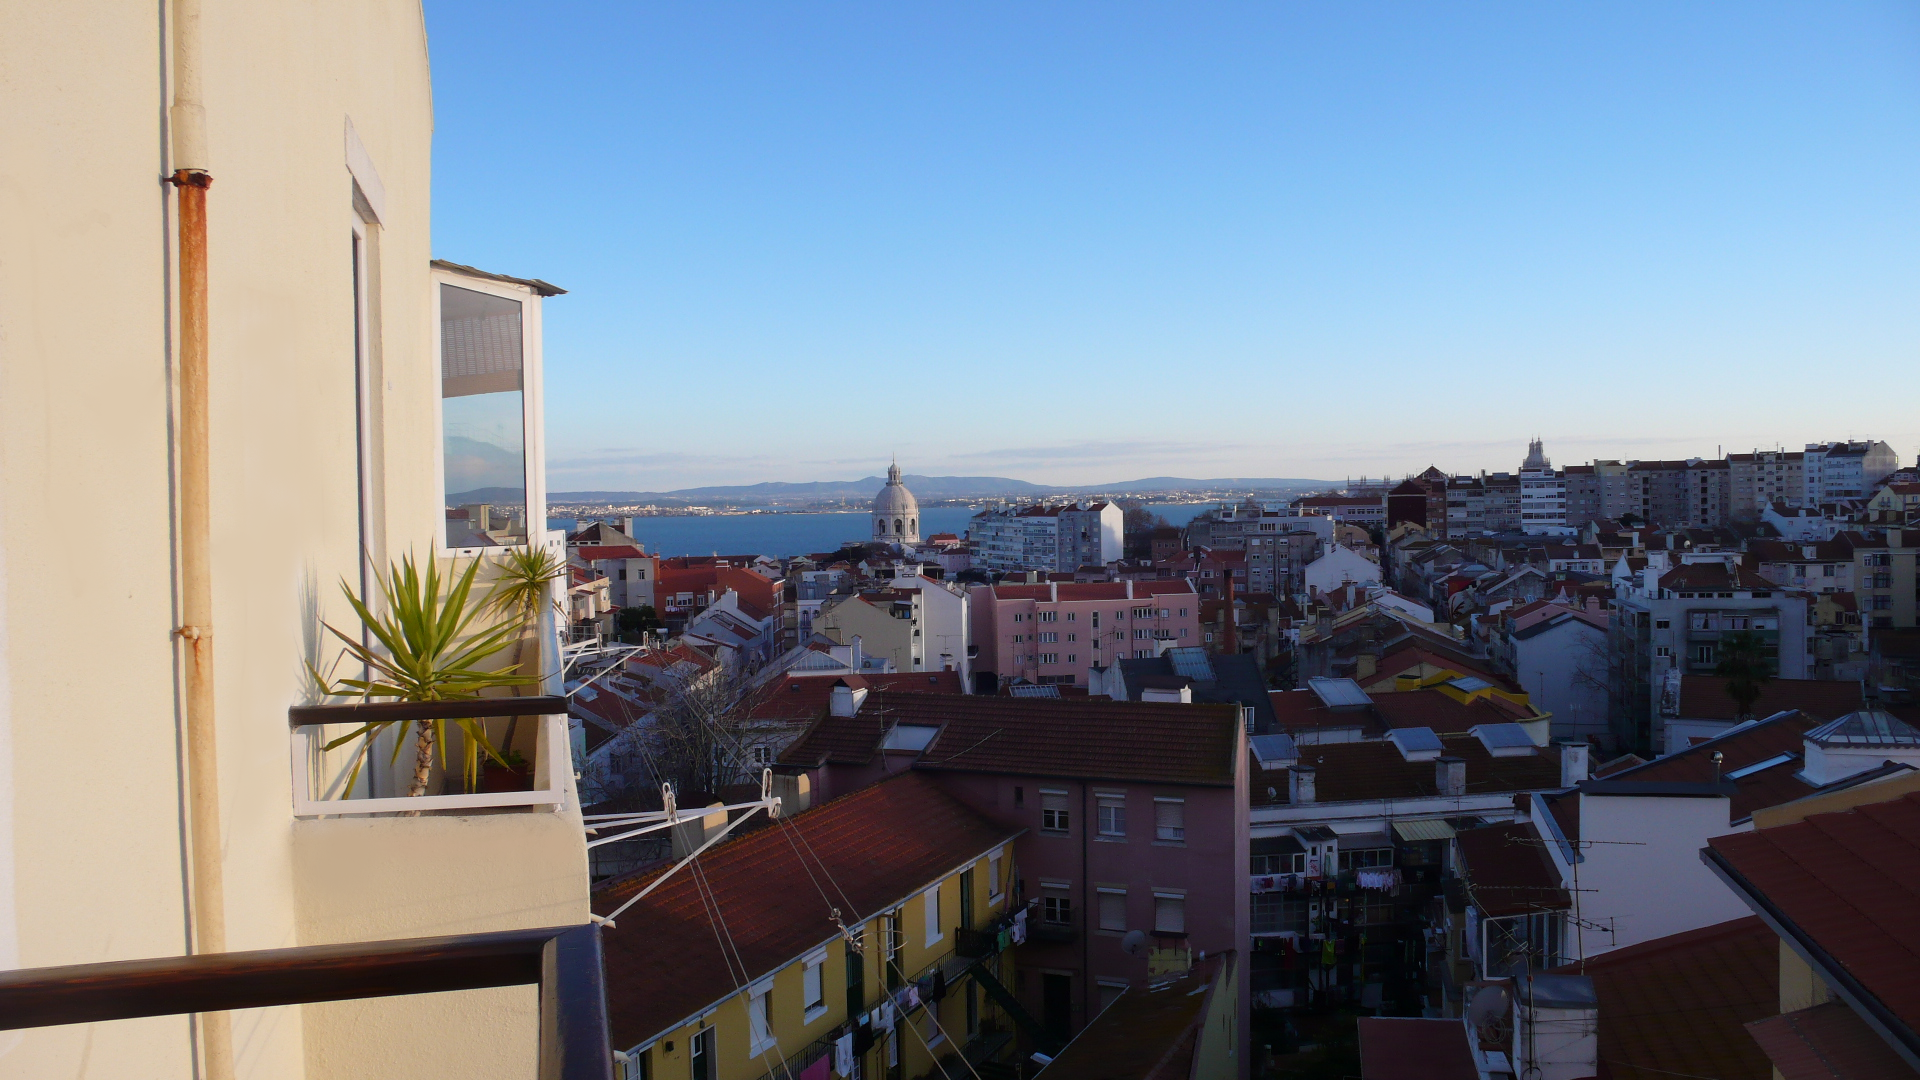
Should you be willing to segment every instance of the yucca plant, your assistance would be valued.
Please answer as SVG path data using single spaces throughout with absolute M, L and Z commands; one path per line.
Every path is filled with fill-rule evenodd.
M 551 583 L 566 574 L 566 565 L 549 547 L 530 545 L 509 550 L 497 563 L 497 577 L 485 603 L 489 609 L 514 621 L 517 625 L 512 666 L 517 670 L 524 666 L 524 654 L 532 630 L 541 611 L 549 602 Z M 503 742 L 503 749 L 511 750 L 520 716 L 510 718 Z M 564 608 L 557 602 L 552 602 L 555 613 L 564 619 Z
M 409 554 L 378 580 L 385 610 L 376 615 L 343 579 L 342 590 L 363 627 L 379 646 L 373 647 L 329 624 L 325 628 L 342 642 L 348 655 L 366 667 L 367 678 L 329 681 L 316 670 L 312 675 L 329 694 L 412 702 L 473 699 L 489 688 L 522 686 L 535 681 L 512 666 L 488 671 L 481 666 L 513 643 L 521 626 L 511 621 L 477 628 L 472 625 L 487 607 L 470 597 L 480 561 L 474 559 L 455 575 L 442 598 L 438 562 L 430 557 L 423 573 Z M 480 719 L 416 720 L 415 765 L 409 796 L 425 795 L 436 746 L 443 764 L 447 762 L 448 729 L 457 728 L 463 735 L 462 767 L 469 791 L 477 785 L 482 754 L 505 765 L 503 755 L 488 739 Z M 346 783 L 350 791 L 375 741 L 387 728 L 407 721 L 375 721 L 325 744 L 328 751 L 357 739 L 365 740 Z M 397 761 L 405 740 L 396 738 L 391 761 Z

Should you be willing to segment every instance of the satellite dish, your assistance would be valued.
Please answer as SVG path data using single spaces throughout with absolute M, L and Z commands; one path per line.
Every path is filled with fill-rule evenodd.
M 1138 956 L 1146 944 L 1146 936 L 1143 931 L 1136 929 L 1128 932 L 1121 940 L 1121 948 L 1128 956 Z

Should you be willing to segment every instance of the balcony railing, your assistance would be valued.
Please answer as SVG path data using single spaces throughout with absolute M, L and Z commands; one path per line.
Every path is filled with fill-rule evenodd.
M 556 807 L 564 802 L 568 775 L 572 767 L 566 698 L 561 695 L 426 702 L 395 702 L 298 706 L 289 708 L 295 817 L 527 807 Z M 538 717 L 532 790 L 484 792 L 410 797 L 352 797 L 342 791 L 352 760 L 327 759 L 322 753 L 324 728 L 331 725 L 343 733 L 373 722 L 409 723 L 421 720 L 510 717 Z M 363 772 L 383 763 L 372 754 Z
M 588 925 L 28 969 L 0 972 L 0 1030 L 86 1023 L 151 1016 L 199 1013 L 528 984 L 539 985 L 538 1080 L 613 1080 L 599 927 Z

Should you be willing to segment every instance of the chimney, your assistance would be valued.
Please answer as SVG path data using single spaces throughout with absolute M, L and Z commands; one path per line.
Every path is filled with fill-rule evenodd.
M 845 680 L 836 680 L 831 692 L 830 713 L 835 717 L 851 717 L 855 715 L 868 692 L 865 687 L 855 689 L 849 686 Z
M 1590 746 L 1586 742 L 1568 741 L 1560 744 L 1561 779 L 1560 783 L 1562 788 L 1570 788 L 1590 777 Z
M 1465 760 L 1455 757 L 1441 757 L 1436 760 L 1436 786 L 1440 795 L 1459 797 L 1464 795 L 1466 785 Z
M 1049 581 L 1049 598 L 1050 602 L 1058 603 L 1058 582 Z
M 1305 805 L 1315 803 L 1317 798 L 1316 789 L 1316 769 L 1312 767 L 1296 765 L 1289 770 L 1289 802 L 1293 805 Z
M 1134 599 L 1134 581 L 1130 577 L 1126 582 L 1126 598 L 1130 600 Z

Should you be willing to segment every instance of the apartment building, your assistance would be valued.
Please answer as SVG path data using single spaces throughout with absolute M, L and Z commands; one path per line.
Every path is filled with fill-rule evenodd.
M 974 544 L 974 563 L 992 571 L 1009 572 L 1028 570 L 1071 573 L 1083 566 L 1103 566 L 1122 557 L 1124 514 L 1115 503 L 1103 501 L 1087 504 L 1035 505 L 1015 510 L 991 510 L 975 515 L 969 524 L 968 537 Z
M 334 946 L 337 980 L 363 976 L 368 942 L 393 940 L 587 925 L 587 861 L 564 712 L 521 718 L 512 746 L 534 766 L 523 791 L 467 791 L 459 766 L 430 765 L 425 794 L 410 797 L 414 754 L 389 767 L 399 730 L 387 729 L 350 785 L 358 744 L 327 752 L 318 745 L 353 731 L 316 691 L 312 673 L 357 674 L 326 625 L 362 640 L 343 590 L 377 605 L 378 577 L 404 554 L 431 561 L 446 548 L 449 498 L 482 486 L 514 489 L 489 544 L 537 545 L 565 566 L 563 537 L 544 531 L 541 306 L 560 290 L 539 281 L 431 261 L 430 180 L 434 130 L 427 43 L 418 2 L 363 0 L 315 11 L 295 5 L 213 5 L 183 23 L 170 5 L 11 8 L 0 49 L 10 88 L 0 103 L 0 251 L 7 362 L 0 367 L 8 587 L 0 604 L 8 660 L 0 684 L 0 969 L 154 960 L 146 979 L 166 993 L 169 957 Z M 527 1077 L 536 1072 L 540 1001 L 531 986 L 500 987 L 305 1005 L 234 991 L 237 1011 L 62 1024 L 8 1033 L 2 1070 L 16 1076 Z M 115 506 L 125 543 L 112 576 L 87 569 L 91 553 L 30 524 L 85 519 Z M 553 605 L 566 602 L 563 574 L 528 630 L 530 669 L 558 670 Z M 281 984 L 326 997 L 298 964 L 285 956 Z M 111 664 L 80 647 L 114 627 Z M 505 741 L 510 717 L 484 719 L 492 740 Z M 299 522 L 262 540 L 261 521 Z
M 1025 942 L 1014 947 L 1012 992 L 1020 1008 L 1023 1048 L 1064 1043 L 1122 994 L 1184 972 L 1203 958 L 1241 947 L 1247 939 L 1248 902 L 1246 893 L 1248 748 L 1243 710 L 1235 705 L 866 693 L 848 687 L 830 711 L 782 754 L 778 768 L 797 798 L 813 802 L 857 797 L 870 785 L 889 786 L 902 771 L 928 777 L 949 795 L 1010 833 L 1012 905 L 1024 912 Z M 1244 1032 L 1248 1006 L 1244 994 L 1234 1006 Z M 1244 1056 L 1233 1072 L 1247 1076 Z
M 1567 527 L 1567 485 L 1564 477 L 1553 469 L 1540 440 L 1536 438 L 1530 444 L 1529 453 L 1520 470 L 1520 526 L 1522 531 L 1532 534 L 1542 534 Z
M 1665 720 L 1677 715 L 1682 675 L 1712 673 L 1718 662 L 1721 638 L 1733 632 L 1750 632 L 1761 639 L 1772 673 L 1785 679 L 1806 679 L 1813 650 L 1808 595 L 1779 586 L 1742 564 L 1738 553 L 1684 554 L 1675 560 L 1655 551 L 1636 579 L 1618 589 L 1608 639 L 1614 682 L 1610 705 L 1613 747 L 1646 755 L 1666 744 Z
M 1852 550 L 1851 574 L 1857 609 L 1863 626 L 1872 629 L 1910 628 L 1917 625 L 1916 614 L 1920 612 L 1920 529 L 1889 529 L 1877 538 L 1851 532 L 1841 534 L 1836 540 Z
M 605 884 L 594 895 L 597 912 L 617 915 L 604 932 L 610 1028 L 623 1080 L 672 1076 L 717 1080 L 816 1075 L 891 1077 L 928 1075 L 942 1056 L 964 1052 L 975 1064 L 1009 1059 L 1014 1025 L 1004 1005 L 1017 976 L 997 941 L 1020 885 L 1011 846 L 1023 831 L 970 809 L 924 773 L 908 772 L 782 819 L 707 852 L 692 872 L 647 871 Z
M 811 625 L 837 644 L 850 645 L 858 635 L 867 654 L 888 657 L 899 672 L 954 671 L 970 686 L 971 598 L 965 587 L 916 575 L 898 573 L 886 587 L 842 594 L 825 601 Z
M 1606 516 L 1603 511 L 1603 481 L 1596 465 L 1571 465 L 1560 471 L 1564 493 L 1564 525 L 1575 530 L 1585 529 L 1589 524 Z
M 1638 504 L 1630 509 L 1650 525 L 1671 527 L 1682 526 L 1715 527 L 1726 524 L 1732 502 L 1732 473 L 1726 460 L 1689 459 L 1682 461 L 1635 461 L 1627 465 L 1631 494 Z
M 569 552 L 587 563 L 596 572 L 608 580 L 610 600 L 617 607 L 656 607 L 655 586 L 658 580 L 660 562 L 657 556 L 649 556 L 638 545 L 622 544 L 618 545 L 569 545 Z
M 1745 522 L 1756 521 L 1766 508 L 1778 504 L 1793 507 L 1806 506 L 1805 452 L 1769 451 L 1756 450 L 1752 453 L 1727 455 L 1732 495 L 1728 510 L 1730 519 Z
M 1881 482 L 1900 468 L 1898 456 L 1889 444 L 1881 441 L 1864 440 L 1829 443 L 1806 443 L 1803 457 L 1806 488 L 1804 505 L 1810 507 L 1843 500 L 1859 501 L 1870 498 Z
M 1291 500 L 1290 507 L 1302 515 L 1312 514 L 1329 517 L 1336 521 L 1368 525 L 1384 525 L 1387 515 L 1384 495 L 1377 492 L 1346 493 L 1341 492 L 1305 496 Z
M 995 686 L 1021 679 L 1038 684 L 1087 685 L 1088 669 L 1125 658 L 1155 656 L 1164 647 L 1200 643 L 1199 595 L 1193 582 L 1183 579 L 1092 583 L 999 584 L 970 587 L 972 644 L 979 649 L 973 665 L 976 686 L 988 675 Z

